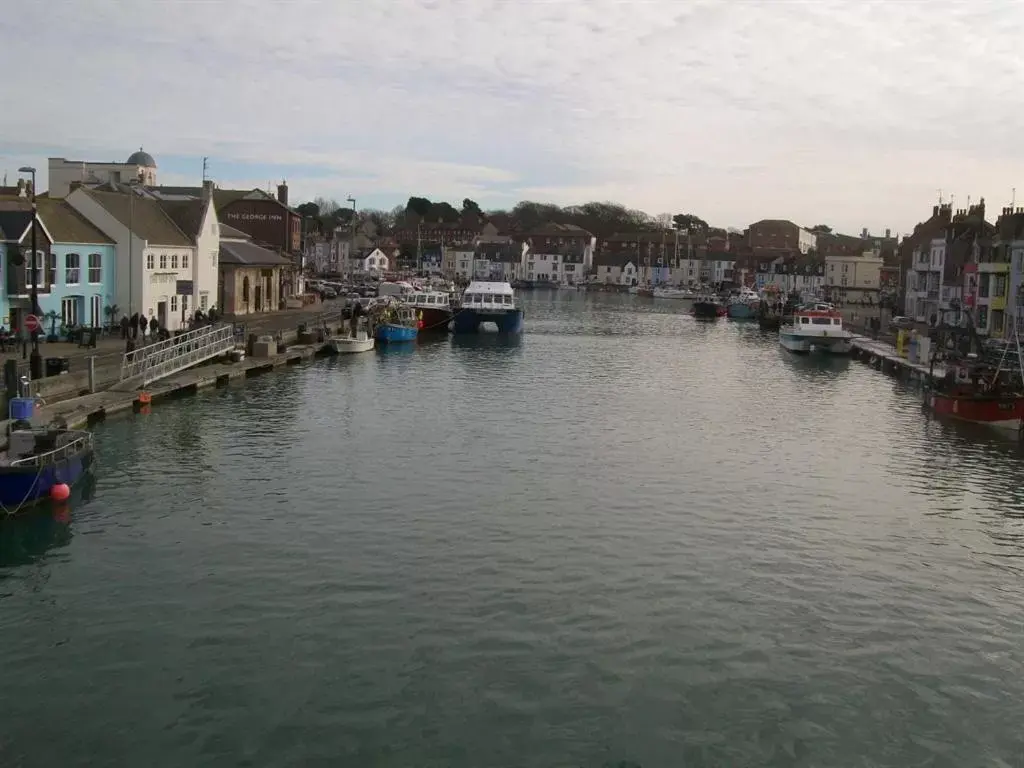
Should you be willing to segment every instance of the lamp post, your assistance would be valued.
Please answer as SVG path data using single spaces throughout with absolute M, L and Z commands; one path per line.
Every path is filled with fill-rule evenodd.
M 351 235 L 350 252 L 348 261 L 350 266 L 354 258 L 356 231 L 356 199 L 353 197 L 348 197 L 345 201 L 351 203 L 353 212 L 351 226 Z M 351 276 L 351 269 L 349 269 L 349 276 Z
M 37 317 L 37 328 L 32 333 L 32 351 L 30 357 L 30 375 L 32 380 L 42 379 L 43 375 L 42 357 L 39 348 L 39 334 L 38 323 L 40 319 L 41 312 L 38 302 L 38 274 L 36 228 L 37 209 L 36 192 L 36 168 L 24 166 L 18 169 L 19 173 L 31 174 L 31 238 L 30 242 L 31 252 L 31 264 L 32 280 L 30 298 L 32 314 Z

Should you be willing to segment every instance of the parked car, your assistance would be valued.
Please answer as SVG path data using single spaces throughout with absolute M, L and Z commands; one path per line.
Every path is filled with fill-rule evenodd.
M 903 329 L 911 329 L 916 326 L 916 322 L 911 318 L 903 316 L 893 316 L 891 319 L 888 327 L 890 331 L 895 331 Z

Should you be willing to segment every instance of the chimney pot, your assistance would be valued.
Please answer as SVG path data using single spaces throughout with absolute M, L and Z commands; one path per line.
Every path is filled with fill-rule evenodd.
M 208 200 L 212 199 L 213 193 L 214 184 L 212 180 L 204 180 L 203 183 L 202 196 L 203 200 Z
M 939 212 L 939 205 L 935 205 L 934 207 L 933 205 L 933 216 L 938 216 Z

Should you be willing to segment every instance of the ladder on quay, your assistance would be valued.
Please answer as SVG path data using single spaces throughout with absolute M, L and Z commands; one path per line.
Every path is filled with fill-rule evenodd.
M 143 388 L 154 382 L 229 352 L 238 346 L 233 325 L 223 323 L 193 330 L 169 339 L 144 346 L 124 354 L 118 388 Z

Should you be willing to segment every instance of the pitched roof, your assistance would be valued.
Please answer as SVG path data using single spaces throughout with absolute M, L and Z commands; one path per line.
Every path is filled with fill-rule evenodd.
M 222 238 L 246 240 L 250 240 L 252 239 L 250 235 L 242 231 L 223 223 L 219 223 L 219 233 Z
M 268 267 L 284 265 L 290 265 L 291 262 L 272 250 L 247 242 L 221 241 L 219 249 L 220 263 L 239 266 L 255 266 Z
M 32 220 L 31 206 L 24 201 L 5 201 L 0 204 L 0 239 L 8 241 L 19 241 L 28 228 Z
M 84 193 L 88 195 L 123 225 L 131 228 L 136 235 L 157 246 L 192 246 L 192 241 L 161 208 L 161 203 L 151 199 L 136 196 L 133 204 L 129 194 L 83 189 Z
M 189 239 L 191 244 L 195 244 L 198 236 L 202 230 L 203 220 L 206 208 L 206 202 L 200 199 L 173 201 L 162 200 L 157 202 L 160 208 Z
M 40 217 L 56 243 L 105 244 L 114 244 L 113 240 L 90 222 L 63 199 L 36 198 Z

